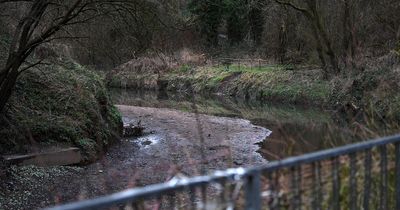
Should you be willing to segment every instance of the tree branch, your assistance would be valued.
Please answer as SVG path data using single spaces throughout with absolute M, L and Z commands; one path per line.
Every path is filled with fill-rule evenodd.
M 42 59 L 34 63 L 25 62 L 29 64 L 29 65 L 21 69 L 18 73 L 18 75 L 22 74 L 24 72 L 36 66 L 41 65 L 50 65 L 50 63 L 43 63 L 43 60 L 45 59 Z
M 309 11 L 306 9 L 296 5 L 289 1 L 287 1 L 275 0 L 276 3 L 283 5 L 288 6 L 296 10 L 304 13 L 308 13 Z

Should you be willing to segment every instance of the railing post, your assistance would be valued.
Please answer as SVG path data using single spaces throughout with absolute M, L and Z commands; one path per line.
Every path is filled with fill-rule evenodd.
M 365 152 L 365 158 L 364 156 L 365 161 L 364 162 L 364 182 L 363 209 L 365 210 L 369 210 L 370 208 L 370 203 L 371 185 L 371 172 L 372 156 L 371 149 L 367 149 Z
M 321 183 L 321 163 L 319 162 L 313 162 L 311 166 L 312 166 L 312 194 L 311 205 L 313 210 L 322 210 L 321 201 L 322 194 L 321 189 L 322 184 Z
M 386 210 L 388 206 L 388 183 L 387 164 L 387 149 L 386 145 L 384 145 L 380 147 L 381 164 L 380 162 L 381 169 L 380 174 L 381 172 L 380 185 L 380 205 L 379 209 L 382 210 Z
M 332 177 L 333 181 L 332 186 L 332 209 L 335 210 L 340 210 L 340 177 L 339 158 L 341 157 L 335 157 L 331 159 L 332 163 Z
M 395 198 L 396 204 L 396 210 L 400 210 L 400 144 L 398 141 L 395 145 L 395 158 L 396 182 Z
M 349 178 L 350 192 L 349 196 L 350 204 L 350 209 L 353 210 L 357 210 L 357 179 L 356 175 L 357 169 L 357 153 L 352 153 L 349 155 L 350 159 L 350 180 Z
M 260 172 L 256 171 L 258 172 L 254 172 L 246 177 L 246 210 L 260 210 L 261 208 L 261 185 Z

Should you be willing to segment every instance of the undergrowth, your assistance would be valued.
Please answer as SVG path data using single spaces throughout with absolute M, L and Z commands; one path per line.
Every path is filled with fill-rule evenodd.
M 95 73 L 72 61 L 58 61 L 54 59 L 51 65 L 44 65 L 26 72 L 20 77 L 7 107 L 6 116 L 1 120 L 0 135 L 1 153 L 30 152 L 34 148 L 58 145 L 63 146 L 75 146 L 82 149 L 86 161 L 93 160 L 110 144 L 114 141 L 121 132 L 121 116 L 111 102 L 106 89 L 100 77 Z
M 112 73 L 112 80 L 108 80 L 108 84 L 112 87 L 118 87 L 153 90 L 166 90 L 175 92 L 211 94 L 221 94 L 251 101 L 274 102 L 287 104 L 306 105 L 334 110 L 343 118 L 348 118 L 346 123 L 356 120 L 360 121 L 366 115 L 369 119 L 373 114 L 375 119 L 379 119 L 384 124 L 391 121 L 400 121 L 400 96 L 397 91 L 399 87 L 400 72 L 399 57 L 396 53 L 391 53 L 383 57 L 366 62 L 357 70 L 344 69 L 341 74 L 329 80 L 323 80 L 321 69 L 296 68 L 290 65 L 271 65 L 245 64 L 207 65 L 199 67 L 192 67 L 186 64 L 176 66 L 172 65 L 162 71 L 152 71 L 153 68 L 160 69 L 162 65 L 155 67 L 146 66 L 150 71 L 143 71 L 143 68 L 130 68 L 122 66 Z

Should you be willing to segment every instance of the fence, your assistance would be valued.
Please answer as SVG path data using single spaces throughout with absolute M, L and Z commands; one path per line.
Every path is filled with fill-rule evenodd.
M 190 178 L 176 178 L 166 183 L 153 185 L 142 188 L 129 190 L 97 199 L 79 202 L 51 208 L 53 210 L 82 209 L 106 209 L 110 208 L 135 209 L 249 209 L 253 210 L 266 209 L 362 209 L 366 210 L 371 209 L 400 209 L 400 135 L 398 135 L 313 153 L 269 163 L 265 166 L 246 169 L 240 168 L 217 172 L 212 175 Z
M 251 70 L 253 69 L 256 70 L 256 69 L 260 70 L 267 65 L 271 65 L 269 64 L 271 63 L 266 60 L 262 59 L 246 59 L 226 58 L 220 58 L 218 59 L 214 59 L 215 62 L 216 60 L 216 64 L 213 64 L 217 66 L 217 67 L 222 66 L 226 68 L 226 70 L 230 70 L 231 66 L 232 67 L 238 68 L 236 69 L 239 70 L 247 68 Z

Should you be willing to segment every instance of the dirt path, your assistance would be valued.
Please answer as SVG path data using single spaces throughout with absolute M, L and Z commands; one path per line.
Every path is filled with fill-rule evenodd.
M 259 148 L 255 144 L 265 139 L 271 133 L 267 129 L 253 125 L 247 120 L 201 115 L 168 109 L 148 108 L 128 106 L 117 106 L 124 117 L 124 122 L 137 122 L 141 120 L 142 124 L 147 128 L 145 137 L 124 139 L 119 143 L 112 147 L 106 155 L 99 161 L 83 168 L 69 167 L 60 167 L 43 169 L 31 167 L 25 167 L 14 168 L 12 178 L 3 187 L 4 198 L 0 200 L 0 209 L 29 209 L 95 197 L 123 190 L 129 188 L 166 181 L 178 174 L 186 176 L 192 176 L 232 167 L 244 167 L 262 164 L 266 161 L 256 152 Z

